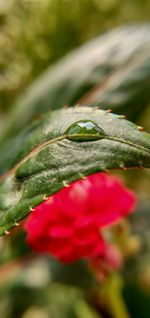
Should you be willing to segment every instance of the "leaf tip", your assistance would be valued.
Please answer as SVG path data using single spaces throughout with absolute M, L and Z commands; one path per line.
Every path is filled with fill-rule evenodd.
M 10 231 L 6 230 L 5 229 L 5 233 L 4 231 L 5 235 L 10 235 Z
M 29 209 L 30 212 L 33 212 L 35 209 L 31 207 Z
M 121 119 L 126 119 L 126 116 L 124 115 L 118 115 L 118 118 Z
M 62 182 L 64 187 L 69 187 L 69 185 L 65 180 Z
M 17 222 L 15 222 L 14 226 L 18 227 L 20 224 Z
M 79 177 L 84 180 L 85 180 L 88 178 L 85 176 L 81 173 L 79 173 Z
M 144 127 L 140 126 L 137 126 L 137 129 L 140 131 L 144 131 Z
M 49 198 L 45 195 L 43 197 L 44 202 L 45 200 L 46 202 Z

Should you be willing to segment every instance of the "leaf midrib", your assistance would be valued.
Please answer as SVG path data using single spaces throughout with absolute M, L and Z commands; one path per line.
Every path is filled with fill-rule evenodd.
M 7 177 L 16 173 L 16 172 L 28 159 L 33 158 L 31 157 L 37 154 L 37 153 L 48 145 L 55 143 L 64 139 L 68 139 L 74 137 L 78 137 L 80 138 L 85 137 L 85 134 L 79 134 L 69 135 L 63 134 L 65 135 L 62 135 L 47 141 L 39 145 L 35 148 L 26 156 L 17 164 L 16 163 L 15 167 L 10 170 L 0 177 L 0 181 L 2 181 Z M 133 142 L 122 139 L 115 137 L 110 137 L 106 135 L 102 138 L 97 139 L 99 140 L 94 140 L 97 141 L 104 139 L 115 141 L 143 151 L 149 154 L 150 154 L 150 151 L 144 147 L 133 143 Z M 95 134 L 86 134 L 86 137 L 92 138 L 90 137 L 95 137 Z M 85 142 L 87 142 L 86 140 Z

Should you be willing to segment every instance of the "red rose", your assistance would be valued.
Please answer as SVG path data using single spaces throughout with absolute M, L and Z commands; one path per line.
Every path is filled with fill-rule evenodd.
M 122 183 L 117 177 L 108 175 L 105 173 L 97 173 L 88 177 L 84 180 L 81 180 L 71 183 L 69 187 L 63 189 L 52 196 L 45 202 L 36 207 L 30 215 L 25 223 L 24 227 L 28 234 L 27 239 L 28 244 L 38 252 L 47 252 L 52 255 L 57 259 L 66 263 L 78 260 L 82 258 L 91 260 L 103 254 L 106 248 L 106 244 L 101 233 L 101 229 L 118 221 L 133 211 L 136 201 L 135 194 L 130 190 L 124 187 Z

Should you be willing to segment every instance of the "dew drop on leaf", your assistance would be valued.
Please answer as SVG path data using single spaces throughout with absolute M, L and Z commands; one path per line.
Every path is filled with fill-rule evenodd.
M 81 120 L 74 123 L 66 130 L 65 134 L 69 140 L 74 141 L 80 142 L 89 141 L 94 141 L 99 140 L 103 138 L 105 138 L 106 134 L 105 133 L 97 124 L 90 120 Z

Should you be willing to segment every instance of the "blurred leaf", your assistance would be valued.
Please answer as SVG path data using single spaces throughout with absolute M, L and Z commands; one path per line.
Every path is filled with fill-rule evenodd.
M 137 236 L 141 243 L 141 247 L 138 253 L 131 256 L 127 259 L 123 272 L 124 284 L 124 290 L 123 292 L 125 300 L 133 318 L 148 318 L 150 311 L 150 231 L 149 233 L 150 221 L 149 215 L 150 209 L 150 202 L 142 199 L 139 203 L 136 213 L 135 213 L 130 216 L 131 226 L 132 233 Z
M 89 175 L 97 171 L 105 171 L 109 169 L 129 167 L 150 167 L 150 135 L 139 131 L 137 126 L 127 121 L 122 119 L 118 116 L 104 111 L 87 107 L 77 107 L 66 110 L 59 110 L 46 114 L 36 127 L 35 131 L 31 134 L 31 126 L 29 129 L 30 134 L 27 134 L 22 140 L 22 133 L 18 140 L 19 146 L 16 153 L 14 147 L 16 140 L 12 141 L 11 155 L 16 165 L 13 169 L 1 177 L 0 192 L 0 234 L 14 226 L 16 222 L 24 218 L 28 213 L 30 208 L 38 205 L 45 200 L 45 196 L 49 196 L 63 188 L 68 183 L 82 178 L 82 176 Z M 1 162 L 2 169 L 11 168 L 7 166 L 10 156 L 10 149 L 8 149 L 8 157 L 6 153 L 4 161 L 2 151 Z M 78 122 L 82 123 L 88 122 L 87 129 L 78 132 Z M 91 130 L 91 123 L 94 124 L 97 130 Z
M 75 311 L 77 315 L 77 318 L 102 318 L 102 317 L 99 312 L 98 314 L 94 308 L 93 308 L 83 300 L 78 300 L 80 301 L 76 302 L 75 307 Z
M 91 271 L 88 267 L 86 261 L 81 261 L 69 264 L 64 264 L 57 261 L 56 261 L 48 256 L 44 258 L 47 265 L 53 282 L 60 283 L 67 285 L 75 286 L 79 288 L 84 291 L 84 292 L 88 290 L 90 285 L 90 289 L 97 287 L 97 284 L 96 279 Z
M 72 53 L 48 70 L 26 90 L 24 94 L 18 98 L 10 113 L 8 122 L 2 138 L 7 137 L 14 134 L 29 122 L 37 115 L 54 108 L 59 108 L 67 104 L 71 105 L 79 102 L 90 106 L 99 105 L 104 109 L 112 108 L 114 112 L 128 115 L 129 119 L 135 120 L 147 105 L 150 98 L 150 24 L 141 24 L 132 26 L 125 26 L 103 35 L 84 45 Z
M 81 301 L 85 302 L 84 301 L 84 294 L 79 288 L 75 288 L 70 286 L 66 286 L 62 284 L 51 283 L 47 286 L 41 287 L 36 287 L 31 285 L 23 284 L 20 275 L 17 280 L 5 290 L 0 290 L 0 297 L 4 295 L 6 300 L 10 300 L 9 302 L 7 301 L 10 310 L 7 312 L 9 313 L 7 317 L 29 317 L 27 318 L 36 317 L 42 317 L 65 318 L 79 318 L 76 308 Z M 30 278 L 31 283 L 33 278 Z M 22 277 L 24 274 L 22 270 Z
M 94 0 L 75 0 L 72 6 L 73 1 L 59 0 L 21 0 L 17 1 L 13 0 L 0 0 L 0 21 L 1 31 L 0 50 L 1 54 L 0 61 L 1 72 L 0 81 L 0 109 L 5 112 L 12 104 L 19 92 L 24 90 L 24 87 L 29 83 L 46 68 L 75 47 L 79 47 L 84 42 L 109 29 L 111 29 L 115 26 L 127 23 L 133 23 L 139 21 L 149 21 L 149 10 L 150 12 L 149 0 L 137 0 L 133 1 L 109 0 L 102 1 Z
M 124 290 L 124 297 L 131 314 L 131 317 L 134 318 L 149 318 L 150 310 L 150 294 L 146 293 L 143 292 L 135 282 L 134 283 L 130 282 L 126 282 Z

